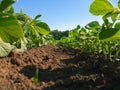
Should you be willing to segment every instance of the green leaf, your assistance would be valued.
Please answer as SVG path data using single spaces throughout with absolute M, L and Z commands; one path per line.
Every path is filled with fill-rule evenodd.
M 18 39 L 22 39 L 23 40 L 24 39 L 23 35 L 23 31 L 17 20 L 15 16 L 12 15 L 2 14 L 0 16 L 0 37 L 1 37 L 3 41 L 7 42 L 12 43 L 18 40 Z
M 89 23 L 85 26 L 86 29 L 93 30 L 99 27 L 100 26 L 98 22 L 99 21 L 93 21 Z
M 42 22 L 41 22 L 38 20 L 33 20 L 35 21 L 31 21 L 27 26 L 27 27 L 29 30 L 29 31 L 33 32 L 31 33 L 37 37 L 39 37 L 41 35 L 39 34 L 44 35 L 45 35 L 50 33 L 50 29 L 48 25 L 46 23 Z
M 120 0 L 118 2 L 118 7 L 120 10 Z
M 89 11 L 94 15 L 98 16 L 99 15 L 103 15 L 108 13 L 109 12 L 113 11 L 114 9 L 111 3 L 107 0 L 95 0 L 90 6 L 90 10 Z
M 120 29 L 120 22 L 117 22 L 114 27 L 118 29 Z
M 111 40 L 120 39 L 120 30 L 116 28 L 109 28 L 111 29 L 102 30 L 99 34 L 99 38 L 100 40 L 104 40 L 108 41 Z
M 39 32 L 39 33 L 44 35 L 45 34 L 49 34 L 50 33 L 50 29 L 48 25 L 44 22 L 38 22 L 35 27 Z
M 14 0 L 2 0 L 2 2 L 0 4 L 0 12 L 4 11 L 6 9 L 16 1 Z
M 0 57 L 4 57 L 8 55 L 14 47 L 8 43 L 3 42 L 0 38 Z
M 33 19 L 36 20 L 42 16 L 40 13 L 39 15 L 38 15 Z
M 35 77 L 34 75 L 33 79 L 36 85 L 39 81 L 39 69 L 37 68 L 35 72 Z

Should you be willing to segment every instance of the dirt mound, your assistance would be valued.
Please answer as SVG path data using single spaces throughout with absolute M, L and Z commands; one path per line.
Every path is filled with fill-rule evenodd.
M 120 90 L 120 62 L 116 62 L 114 63 L 107 60 L 105 60 L 101 57 L 97 58 L 99 57 L 96 55 L 89 54 L 85 53 L 80 53 L 80 51 L 71 48 L 67 48 L 60 46 L 55 46 L 52 45 L 48 46 L 43 46 L 38 48 L 34 48 L 27 51 L 23 53 L 18 53 L 13 50 L 9 56 L 4 58 L 0 58 L 0 90 Z M 39 83 L 35 84 L 33 80 L 34 75 L 37 67 L 39 71 Z

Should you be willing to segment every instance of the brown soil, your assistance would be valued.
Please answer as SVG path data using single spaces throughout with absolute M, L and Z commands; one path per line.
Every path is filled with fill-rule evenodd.
M 60 46 L 55 46 L 52 45 L 48 46 L 44 46 L 36 48 L 31 49 L 23 53 L 17 53 L 14 49 L 9 56 L 4 58 L 0 58 L 0 90 L 120 90 L 120 62 L 111 62 L 108 60 L 104 60 L 102 56 L 95 55 L 84 53 L 80 53 L 80 51 L 72 49 L 73 48 L 67 48 Z M 39 81 L 36 85 L 33 79 L 37 67 L 39 71 Z

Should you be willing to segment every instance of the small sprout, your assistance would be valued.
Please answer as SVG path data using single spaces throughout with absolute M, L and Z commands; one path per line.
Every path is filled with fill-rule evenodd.
M 39 70 L 40 69 L 36 68 L 35 75 L 33 78 L 34 83 L 37 84 L 39 81 Z

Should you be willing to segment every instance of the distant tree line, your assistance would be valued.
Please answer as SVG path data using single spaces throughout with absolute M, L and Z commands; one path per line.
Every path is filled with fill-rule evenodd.
M 68 37 L 69 33 L 69 31 L 68 30 L 64 31 L 62 31 L 55 29 L 57 30 L 52 30 L 50 33 L 53 37 L 55 40 L 59 40 L 63 37 Z

